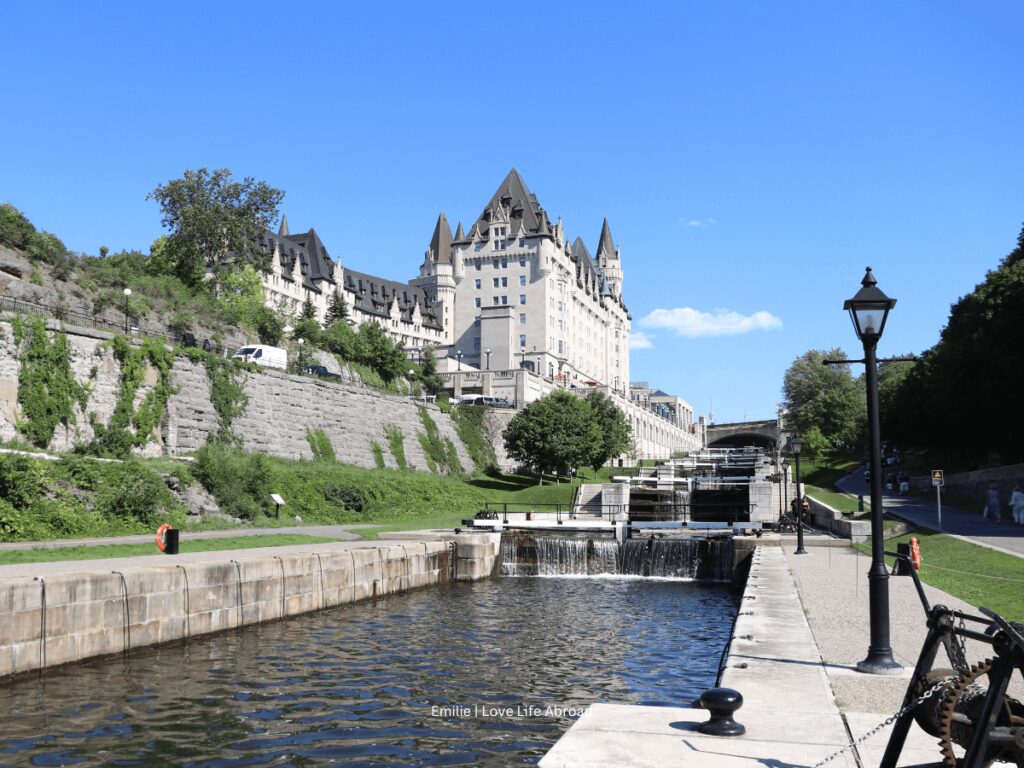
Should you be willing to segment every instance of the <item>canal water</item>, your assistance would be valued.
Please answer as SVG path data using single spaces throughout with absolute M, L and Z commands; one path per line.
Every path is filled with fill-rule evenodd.
M 715 682 L 720 656 L 731 630 L 739 595 L 726 584 L 603 576 L 594 578 L 504 578 L 418 590 L 168 647 L 134 651 L 130 658 L 90 662 L 0 686 L 0 766 L 229 766 L 534 765 L 591 702 L 686 706 Z

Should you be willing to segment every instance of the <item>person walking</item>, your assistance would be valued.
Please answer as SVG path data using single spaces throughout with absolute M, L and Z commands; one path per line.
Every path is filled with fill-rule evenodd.
M 1013 510 L 1013 518 L 1015 523 L 1019 525 L 1024 525 L 1024 490 L 1021 489 L 1021 485 L 1019 483 L 1015 485 L 1009 504 Z
M 997 524 L 1001 522 L 1001 503 L 997 484 L 993 483 L 989 487 L 986 497 L 986 506 L 983 514 L 992 522 Z

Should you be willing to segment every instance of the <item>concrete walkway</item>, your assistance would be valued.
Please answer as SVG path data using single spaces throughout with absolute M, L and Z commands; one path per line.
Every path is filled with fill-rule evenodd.
M 181 530 L 181 539 L 210 539 L 283 534 L 295 534 L 344 540 L 355 540 L 361 538 L 355 531 L 378 526 L 367 525 L 316 525 L 275 528 L 241 528 L 218 530 L 192 531 Z M 100 546 L 122 544 L 155 543 L 155 532 L 151 534 L 22 542 L 10 542 L 0 543 L 0 551 L 7 551 L 88 546 Z
M 1002 524 L 995 524 L 983 518 L 978 514 L 950 507 L 944 502 L 942 506 L 942 532 L 1000 551 L 1024 556 L 1024 526 L 1013 524 L 1009 508 L 1004 508 Z M 886 512 L 922 527 L 939 530 L 936 501 L 934 496 L 930 499 L 900 495 L 894 492 L 883 492 L 883 502 Z M 866 500 L 870 494 L 869 484 L 865 482 L 861 470 L 841 479 L 837 484 L 842 491 L 856 495 L 863 494 Z
M 721 684 L 741 691 L 745 703 L 735 716 L 747 729 L 745 736 L 728 738 L 707 737 L 695 729 L 709 717 L 706 711 L 685 707 L 641 707 L 595 703 L 540 762 L 541 768 L 756 768 L 807 768 L 842 748 L 846 750 L 827 765 L 872 768 L 879 765 L 891 730 L 887 727 L 854 749 L 852 743 L 898 711 L 926 633 L 923 610 L 910 577 L 890 578 L 891 640 L 895 657 L 907 667 L 897 676 L 866 675 L 855 671 L 855 664 L 865 657 L 869 642 L 867 571 L 870 559 L 850 548 L 810 547 L 807 555 L 792 555 L 792 546 L 777 547 L 767 541 L 756 551 Z M 941 760 L 937 740 L 913 725 L 899 765 L 935 764 Z M 977 614 L 976 609 L 926 585 L 925 591 L 931 601 Z M 989 647 L 969 642 L 966 657 L 972 663 L 992 655 Z M 1020 697 L 1023 687 L 1017 679 L 1010 694 Z M 949 666 L 941 653 L 936 665 Z

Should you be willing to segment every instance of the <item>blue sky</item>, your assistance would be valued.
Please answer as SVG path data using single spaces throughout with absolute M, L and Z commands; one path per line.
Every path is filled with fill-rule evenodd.
M 548 211 L 594 250 L 605 215 L 623 255 L 625 297 L 640 335 L 632 357 L 632 376 L 679 395 L 720 422 L 773 416 L 785 368 L 805 350 L 838 346 L 860 356 L 842 301 L 855 293 L 866 265 L 873 266 L 881 288 L 899 300 L 880 345 L 880 356 L 922 350 L 935 343 L 952 302 L 969 290 L 1012 249 L 1024 218 L 1024 45 L 1024 4 L 1017 2 L 790 2 L 433 4 L 337 3 L 16 3 L 7 8 L 0 42 L 5 104 L 0 124 L 0 200 L 8 200 L 75 250 L 144 248 L 161 233 L 158 210 L 145 193 L 188 168 L 224 166 L 287 190 L 284 207 L 293 231 L 315 226 L 333 256 L 355 269 L 403 280 L 414 277 L 440 210 L 454 223 L 473 221 L 509 169 L 516 166 Z

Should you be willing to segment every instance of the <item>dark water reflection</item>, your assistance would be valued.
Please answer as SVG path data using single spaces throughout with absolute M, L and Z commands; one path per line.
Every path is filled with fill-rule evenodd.
M 169 647 L 136 652 L 131 659 L 90 663 L 0 688 L 0 766 L 118 766 L 501 765 L 534 764 L 574 720 L 573 713 L 547 712 L 548 706 L 575 711 L 599 701 L 683 706 L 714 683 L 719 656 L 731 627 L 737 596 L 724 585 L 650 580 L 507 578 L 427 589 Z

